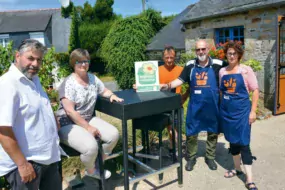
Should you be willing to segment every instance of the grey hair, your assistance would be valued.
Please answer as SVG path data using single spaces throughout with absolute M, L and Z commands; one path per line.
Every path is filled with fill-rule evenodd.
M 23 41 L 22 42 L 18 48 L 18 52 L 21 54 L 28 51 L 36 51 L 42 53 L 40 54 L 45 54 L 47 50 L 47 48 L 41 43 L 37 40 L 31 39 L 27 39 Z

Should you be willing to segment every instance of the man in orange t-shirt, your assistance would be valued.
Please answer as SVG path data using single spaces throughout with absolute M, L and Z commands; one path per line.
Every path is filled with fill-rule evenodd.
M 164 65 L 159 66 L 159 80 L 160 84 L 167 84 L 176 79 L 179 77 L 183 69 L 183 67 L 176 65 L 175 66 L 175 61 L 176 53 L 174 47 L 170 46 L 166 46 L 168 47 L 165 47 L 163 53 L 163 57 Z M 183 96 L 181 90 L 181 86 L 180 86 L 173 89 L 171 91 L 182 95 L 182 101 L 182 106 L 188 96 L 188 89 L 184 95 L 183 93 Z M 172 135 L 171 126 L 167 126 L 169 137 L 170 146 L 169 147 L 170 151 L 173 148 L 172 143 Z M 182 113 L 181 113 L 183 118 L 182 121 L 184 120 L 183 107 L 182 109 Z M 175 116 L 174 121 L 176 121 L 178 117 L 176 113 Z M 177 134 L 176 128 L 175 130 L 175 134 Z M 177 140 L 177 135 L 176 138 Z
M 159 66 L 159 80 L 160 84 L 167 84 L 176 79 L 179 77 L 183 69 L 183 67 L 176 65 L 175 64 L 175 60 L 176 54 L 175 50 L 173 46 L 168 46 L 166 47 L 165 47 L 162 55 L 164 63 L 164 65 Z M 182 122 L 184 119 L 184 115 L 183 108 L 182 106 L 188 97 L 189 95 L 189 87 L 183 95 L 181 91 L 181 86 L 179 86 L 174 89 L 170 90 L 175 93 L 181 94 L 182 98 L 181 107 L 181 112 Z M 173 146 L 172 145 L 172 128 L 170 124 L 169 126 L 167 126 L 169 137 L 170 146 L 169 147 L 169 152 L 172 153 Z M 176 122 L 178 117 L 177 112 L 176 112 L 174 117 L 174 122 Z M 134 84 L 132 88 L 137 89 L 136 84 Z M 175 134 L 177 134 L 177 130 L 175 128 Z M 176 138 L 177 140 L 177 135 Z

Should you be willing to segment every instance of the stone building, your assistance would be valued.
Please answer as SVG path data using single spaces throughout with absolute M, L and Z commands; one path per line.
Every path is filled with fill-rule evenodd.
M 285 15 L 285 0 L 199 0 L 185 16 L 180 23 L 184 25 L 185 31 L 185 46 L 186 52 L 190 52 L 198 38 L 207 40 L 210 44 L 214 45 L 227 40 L 241 40 L 244 44 L 245 50 L 244 61 L 253 58 L 261 62 L 263 70 L 257 73 L 261 93 L 264 97 L 264 104 L 277 114 L 285 112 L 285 83 L 282 79 L 282 73 L 285 74 L 285 68 L 282 68 L 282 62 L 285 67 L 285 31 L 285 23 L 283 15 Z

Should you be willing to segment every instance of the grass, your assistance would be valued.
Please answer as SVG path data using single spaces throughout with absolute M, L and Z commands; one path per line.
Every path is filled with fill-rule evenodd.
M 99 75 L 95 73 L 96 76 L 99 77 L 102 82 L 106 82 L 115 81 L 114 77 L 110 75 L 106 74 L 107 75 Z

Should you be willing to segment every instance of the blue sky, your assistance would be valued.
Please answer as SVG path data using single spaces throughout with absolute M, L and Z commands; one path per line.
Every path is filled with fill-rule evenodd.
M 11 10 L 24 10 L 29 9 L 50 8 L 59 8 L 60 6 L 59 0 L 0 0 L 0 11 Z M 177 14 L 181 12 L 189 5 L 197 1 L 198 0 L 147 0 L 146 6 L 153 8 L 162 12 L 162 15 L 166 15 Z M 114 0 L 113 8 L 115 12 L 124 16 L 134 15 L 140 13 L 142 9 L 142 5 L 141 0 Z M 83 5 L 86 0 L 71 0 L 77 5 Z M 95 5 L 94 4 L 96 0 L 88 0 L 91 5 Z

